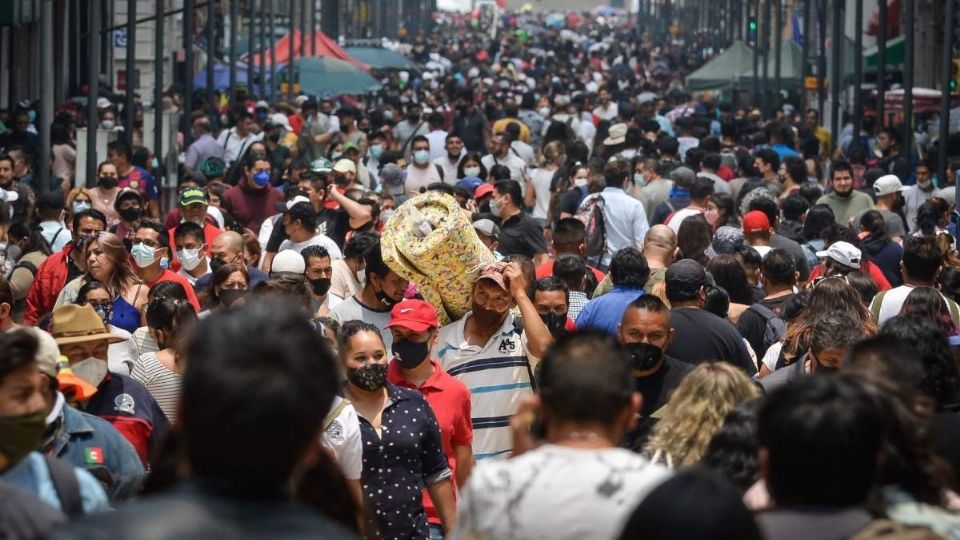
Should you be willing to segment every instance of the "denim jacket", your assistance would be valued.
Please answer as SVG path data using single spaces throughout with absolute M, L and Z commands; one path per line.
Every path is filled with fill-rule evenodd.
M 85 469 L 99 481 L 112 502 L 124 501 L 138 493 L 146 474 L 143 466 L 134 448 L 109 422 L 65 404 L 63 425 L 57 434 L 52 444 L 51 453 L 81 469 Z

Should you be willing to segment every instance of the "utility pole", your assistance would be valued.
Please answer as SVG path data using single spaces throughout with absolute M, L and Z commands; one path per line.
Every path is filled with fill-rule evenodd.
M 877 73 L 876 90 L 878 95 L 877 104 L 877 116 L 880 126 L 885 125 L 885 100 L 886 56 L 886 42 L 887 26 L 888 8 L 886 0 L 880 0 L 878 6 L 878 27 L 877 44 L 878 48 L 877 65 Z
M 96 141 L 99 124 L 97 105 L 99 94 L 100 55 L 101 37 L 100 33 L 102 9 L 100 0 L 89 0 L 88 6 L 89 10 L 89 31 L 87 39 L 88 49 L 87 63 L 88 67 L 87 78 L 89 89 L 88 94 L 87 111 L 86 186 L 91 188 L 97 184 L 97 148 Z
M 802 56 L 801 74 L 805 85 L 806 80 L 810 75 L 811 70 L 809 64 L 811 35 L 810 31 L 812 27 L 810 23 L 811 9 L 811 0 L 803 0 L 802 7 Z M 804 100 L 804 109 L 807 108 L 806 98 Z
M 940 117 L 939 134 L 939 145 L 937 169 L 937 176 L 941 181 L 941 185 L 945 185 L 947 172 L 947 157 L 950 119 L 950 106 L 952 71 L 953 33 L 953 23 L 955 19 L 957 0 L 945 0 L 943 31 L 943 43 L 941 53 L 940 75 L 941 83 Z
M 53 16 L 53 0 L 42 0 L 41 6 L 41 34 L 40 53 L 41 63 L 40 70 L 41 79 L 48 83 L 41 85 L 41 95 L 39 115 L 40 154 L 39 159 L 39 189 L 41 193 L 52 190 L 50 179 L 51 127 L 53 118 L 54 94 Z
M 132 144 L 135 129 L 134 100 L 134 88 L 136 81 L 136 70 L 135 66 L 136 52 L 136 20 L 137 0 L 127 0 L 126 47 L 126 54 L 125 65 L 126 77 L 124 113 L 125 135 L 128 143 Z
M 228 97 L 230 105 L 234 103 L 237 79 L 236 63 L 237 59 L 237 36 L 239 27 L 238 24 L 238 8 L 239 0 L 228 0 L 229 4 L 230 35 L 229 42 L 229 82 Z M 248 70 L 248 83 L 250 79 Z
M 818 4 L 818 47 L 817 88 L 818 112 L 821 122 L 824 120 L 826 89 L 825 85 L 826 75 L 826 45 L 827 23 L 827 2 L 830 0 L 817 0 Z M 831 137 L 836 137 L 837 133 L 831 133 Z
M 260 46 L 259 76 L 261 85 L 259 98 L 264 100 L 267 96 L 266 83 L 266 67 L 265 65 L 268 45 L 266 33 L 266 2 L 269 0 L 260 0 L 259 26 Z
M 211 109 L 216 109 L 216 101 L 214 85 L 215 33 L 215 25 L 214 27 L 216 4 L 216 0 L 207 0 L 207 31 L 206 35 L 207 47 L 206 88 L 208 105 Z
M 153 129 L 154 143 L 154 154 L 163 166 L 164 165 L 163 152 L 163 110 L 162 106 L 163 94 L 164 40 L 165 8 L 165 0 L 157 0 L 155 4 L 156 8 L 154 50 L 155 54 L 154 65 L 155 76 L 154 87 L 154 125 Z
M 184 0 L 183 37 L 183 43 L 185 55 L 184 77 L 186 90 L 183 98 L 184 108 L 180 123 L 184 138 L 184 145 L 188 146 L 192 141 L 189 128 L 189 119 L 193 110 L 193 88 L 194 64 L 193 43 L 195 22 L 194 21 L 194 0 Z
M 775 88 L 777 97 L 774 101 L 775 106 L 779 105 L 782 76 L 782 44 L 781 42 L 783 21 L 782 20 L 782 0 L 773 0 L 775 3 L 775 21 L 774 46 L 775 50 L 774 71 Z
M 855 52 L 853 60 L 854 64 L 854 116 L 853 121 L 854 147 L 859 147 L 860 143 L 860 128 L 863 116 L 862 94 L 863 72 L 863 32 L 862 28 L 863 24 L 863 6 L 861 1 L 855 1 L 855 43 L 854 48 Z
M 844 42 L 843 23 L 843 0 L 833 0 L 832 22 L 833 26 L 832 37 L 832 48 L 833 62 L 830 86 L 831 108 L 831 126 L 832 142 L 835 147 L 842 124 L 840 120 L 840 90 L 843 84 L 842 79 L 842 54 Z
M 761 26 L 762 44 L 762 56 L 763 60 L 762 67 L 762 111 L 764 119 L 768 118 L 770 114 L 769 102 L 770 98 L 769 60 L 771 29 L 771 0 L 761 0 L 763 3 L 763 18 Z
M 288 50 L 289 56 L 287 65 L 285 71 L 285 76 L 287 87 L 287 97 L 288 103 L 292 103 L 294 98 L 293 81 L 293 63 L 295 55 L 294 30 L 295 30 L 294 6 L 294 2 L 290 1 L 288 7 L 288 26 L 289 46 Z M 300 52 L 302 57 L 305 53 L 301 40 L 301 47 Z
M 903 103 L 902 146 L 908 160 L 912 160 L 913 146 L 912 142 L 913 138 L 912 133 L 913 109 L 912 101 L 913 97 L 915 48 L 915 0 L 903 0 L 904 15 L 903 19 L 905 38 L 904 74 L 903 86 L 904 90 Z

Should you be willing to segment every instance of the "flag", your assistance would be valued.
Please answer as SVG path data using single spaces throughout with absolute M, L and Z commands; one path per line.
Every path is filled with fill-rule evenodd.
M 103 464 L 104 460 L 103 452 L 101 447 L 88 447 L 84 449 L 84 460 L 85 464 L 92 465 L 99 464 Z

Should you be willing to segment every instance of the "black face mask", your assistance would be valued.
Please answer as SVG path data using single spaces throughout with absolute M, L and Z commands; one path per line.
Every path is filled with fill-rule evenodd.
M 211 273 L 215 273 L 217 269 L 226 264 L 224 260 L 220 257 L 214 257 L 209 261 L 209 265 Z
M 661 360 L 663 356 L 663 350 L 655 345 L 644 343 L 630 343 L 624 345 L 625 359 L 632 369 L 638 371 L 646 371 L 656 366 Z
M 123 220 L 128 222 L 132 222 L 136 220 L 140 217 L 141 213 L 141 209 L 138 207 L 132 207 L 119 210 L 118 213 Z
M 227 289 L 220 291 L 219 296 L 220 304 L 225 307 L 230 307 L 239 299 L 246 295 L 247 291 L 242 289 Z
M 553 311 L 549 311 L 546 315 L 541 315 L 542 320 L 554 337 L 557 338 L 565 334 L 565 326 L 567 318 L 566 314 L 559 314 Z
M 412 115 L 408 115 L 408 121 L 412 123 L 418 122 L 420 118 L 420 114 L 410 114 Z
M 268 139 L 272 142 L 277 143 L 279 142 L 281 136 L 280 133 L 274 133 L 268 135 Z
M 486 328 L 501 322 L 505 314 L 483 308 L 476 304 L 472 305 L 472 315 L 480 326 Z
M 331 285 L 331 278 L 319 278 L 317 279 L 309 280 L 312 290 L 316 295 L 321 296 L 326 295 Z
M 411 369 L 415 368 L 425 361 L 429 355 L 430 345 L 430 339 L 425 342 L 415 342 L 407 340 L 395 340 L 392 345 L 392 349 L 394 356 L 404 369 Z
M 360 368 L 347 368 L 346 375 L 349 382 L 364 390 L 373 391 L 383 387 L 386 381 L 387 368 L 387 364 L 375 364 L 369 363 Z
M 99 187 L 107 190 L 112 189 L 116 187 L 118 183 L 118 179 L 114 177 L 104 176 L 99 178 L 98 183 Z

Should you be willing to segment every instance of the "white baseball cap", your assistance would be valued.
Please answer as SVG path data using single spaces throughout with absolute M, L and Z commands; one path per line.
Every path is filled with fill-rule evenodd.
M 298 274 L 305 274 L 305 262 L 301 254 L 294 250 L 288 249 L 279 252 L 274 258 L 272 262 L 270 272 L 275 273 L 284 272 Z
M 860 249 L 847 242 L 839 241 L 832 244 L 827 250 L 816 252 L 817 258 L 823 258 L 827 257 L 840 264 L 855 269 L 859 269 L 862 254 Z
M 899 191 L 900 192 L 908 190 L 910 187 L 904 187 L 898 177 L 892 174 L 888 174 L 880 177 L 874 182 L 873 187 L 875 193 L 878 197 L 888 195 Z
M 0 202 L 13 202 L 18 200 L 19 196 L 18 192 L 14 191 L 10 191 L 2 189 L 0 189 Z

